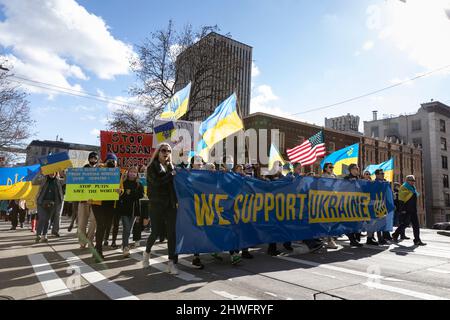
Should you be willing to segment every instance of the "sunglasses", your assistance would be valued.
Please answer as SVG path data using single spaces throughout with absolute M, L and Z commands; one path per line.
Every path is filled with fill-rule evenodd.
M 161 149 L 160 152 L 165 153 L 171 153 L 172 151 L 168 149 Z
M 329 166 L 328 169 L 334 169 L 334 167 L 333 166 Z

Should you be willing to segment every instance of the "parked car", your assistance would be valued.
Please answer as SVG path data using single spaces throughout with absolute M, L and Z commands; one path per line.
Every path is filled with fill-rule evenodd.
M 442 223 L 437 223 L 433 225 L 433 229 L 442 230 L 450 230 L 450 222 L 440 222 Z

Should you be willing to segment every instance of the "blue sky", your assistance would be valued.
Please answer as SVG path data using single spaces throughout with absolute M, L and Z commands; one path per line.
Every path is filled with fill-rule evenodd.
M 230 32 L 235 39 L 253 46 L 254 72 L 251 111 L 263 111 L 285 116 L 337 102 L 388 86 L 428 71 L 450 64 L 450 17 L 450 0 L 425 1 L 415 0 L 339 0 L 320 1 L 294 0 L 270 1 L 266 0 L 162 1 L 132 0 L 48 1 L 0 0 L 0 51 L 15 68 L 16 74 L 35 80 L 111 97 L 123 101 L 129 99 L 127 91 L 136 79 L 128 69 L 128 58 L 133 52 L 133 45 L 141 43 L 153 31 L 165 27 L 171 18 L 178 28 L 189 22 L 195 26 L 218 24 L 223 33 Z M 36 139 L 55 139 L 57 135 L 70 142 L 98 144 L 97 132 L 106 128 L 106 120 L 115 106 L 106 103 L 74 97 L 33 87 L 25 87 L 30 93 L 29 98 L 36 125 L 34 129 Z M 299 114 L 295 118 L 323 126 L 324 118 L 350 113 L 361 116 L 361 121 L 371 119 L 371 111 L 377 109 L 380 115 L 415 112 L 423 102 L 433 99 L 450 103 L 450 68 L 443 71 L 396 88 L 326 110 Z

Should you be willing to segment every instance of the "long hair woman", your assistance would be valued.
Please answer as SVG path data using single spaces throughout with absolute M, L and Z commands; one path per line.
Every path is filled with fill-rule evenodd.
M 169 144 L 165 143 L 161 143 L 157 148 L 151 159 L 147 169 L 147 177 L 148 197 L 150 201 L 150 208 L 153 212 L 152 228 L 151 233 L 147 241 L 146 249 L 143 255 L 143 268 L 147 268 L 150 263 L 150 254 L 152 247 L 166 222 L 168 245 L 168 252 L 169 258 L 168 269 L 168 273 L 175 274 L 179 274 L 176 266 L 177 260 L 177 255 L 175 254 L 177 201 L 173 183 L 173 178 L 176 173 L 171 155 L 172 150 Z

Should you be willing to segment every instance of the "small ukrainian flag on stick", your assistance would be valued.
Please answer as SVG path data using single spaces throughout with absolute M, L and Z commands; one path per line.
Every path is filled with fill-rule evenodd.
M 49 156 L 39 158 L 39 161 L 41 165 L 41 172 L 43 175 L 47 175 L 64 170 L 70 167 L 74 167 L 71 161 L 67 152 L 62 152 L 60 153 L 55 154 L 47 155 Z

